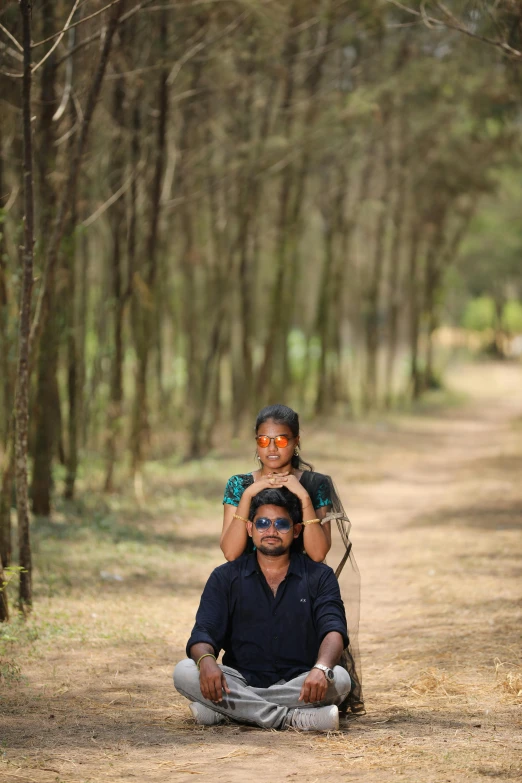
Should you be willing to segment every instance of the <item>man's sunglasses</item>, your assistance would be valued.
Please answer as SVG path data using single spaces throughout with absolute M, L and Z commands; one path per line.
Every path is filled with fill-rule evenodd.
M 257 518 L 253 523 L 258 531 L 265 531 L 271 528 L 272 523 L 276 531 L 283 532 L 288 532 L 293 525 L 292 521 L 286 518 L 278 518 L 275 520 L 271 520 L 265 517 Z
M 272 440 L 277 448 L 285 448 L 288 444 L 290 440 L 289 436 L 283 435 L 279 435 L 274 437 L 270 437 L 265 435 L 260 435 L 256 437 L 257 445 L 262 448 L 267 448 Z

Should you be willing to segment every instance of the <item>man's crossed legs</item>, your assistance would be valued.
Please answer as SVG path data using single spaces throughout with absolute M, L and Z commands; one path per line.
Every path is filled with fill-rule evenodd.
M 339 666 L 334 667 L 335 680 L 329 684 L 325 697 L 322 701 L 307 705 L 298 700 L 304 682 L 309 671 L 287 682 L 278 683 L 268 688 L 257 688 L 249 686 L 243 676 L 235 669 L 220 664 L 221 671 L 225 674 L 230 693 L 223 693 L 223 701 L 215 703 L 204 698 L 201 693 L 199 679 L 199 672 L 194 661 L 186 658 L 177 664 L 174 671 L 174 685 L 180 693 L 192 702 L 196 702 L 237 722 L 257 725 L 262 728 L 283 729 L 291 725 L 302 728 L 293 718 L 295 710 L 311 710 L 331 705 L 339 706 L 350 692 L 351 684 L 350 677 L 346 670 Z

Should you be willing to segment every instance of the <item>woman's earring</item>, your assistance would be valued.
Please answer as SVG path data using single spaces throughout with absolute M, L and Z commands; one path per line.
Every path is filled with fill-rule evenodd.
M 294 456 L 298 456 L 300 452 L 299 453 L 299 448 L 296 446 L 294 450 Z
M 257 454 L 257 450 L 255 454 L 255 460 L 256 458 L 260 466 L 262 464 L 258 453 Z

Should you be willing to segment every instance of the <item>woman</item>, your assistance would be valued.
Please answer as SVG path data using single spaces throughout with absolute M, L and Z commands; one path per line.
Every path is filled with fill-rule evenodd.
M 330 477 L 316 472 L 300 456 L 300 435 L 298 414 L 289 407 L 282 405 L 272 405 L 261 409 L 255 424 L 256 456 L 260 465 L 259 469 L 250 473 L 233 475 L 227 483 L 223 500 L 224 508 L 223 527 L 220 542 L 221 548 L 227 560 L 232 560 L 252 550 L 252 543 L 247 534 L 246 526 L 252 498 L 264 489 L 285 486 L 300 498 L 303 516 L 303 529 L 298 540 L 299 548 L 316 562 L 322 562 L 331 548 L 332 539 L 331 522 L 335 521 L 345 546 L 345 553 L 336 571 L 337 578 L 348 560 L 351 570 L 351 585 L 349 600 L 345 601 L 350 632 L 350 644 L 343 654 L 343 664 L 352 677 L 353 687 L 345 707 L 359 713 L 364 710 L 359 677 L 354 659 L 357 638 L 359 607 L 359 574 L 353 555 L 349 538 L 350 524 Z
M 260 468 L 254 472 L 232 476 L 229 480 L 225 490 L 223 528 L 220 542 L 221 548 L 227 560 L 234 560 L 247 550 L 249 541 L 244 520 L 248 515 L 252 498 L 264 489 L 285 486 L 300 498 L 304 524 L 302 538 L 304 550 L 316 563 L 323 561 L 331 546 L 331 521 L 324 521 L 332 502 L 328 477 L 312 471 L 310 465 L 302 460 L 299 454 L 300 439 L 298 414 L 287 406 L 273 405 L 265 408 L 258 415 L 255 428 L 257 445 L 256 456 L 260 463 Z

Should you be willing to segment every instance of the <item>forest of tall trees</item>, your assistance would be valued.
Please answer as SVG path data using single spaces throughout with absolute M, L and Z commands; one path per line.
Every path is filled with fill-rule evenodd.
M 0 553 L 4 569 L 12 562 L 11 508 L 16 494 L 23 600 L 31 604 L 28 514 L 50 515 L 54 492 L 73 499 L 79 467 L 89 454 L 104 455 L 104 479 L 99 492 L 115 490 L 117 465 L 130 472 L 140 493 L 142 465 L 154 451 L 156 433 L 178 431 L 181 456 L 196 460 L 211 449 L 216 425 L 242 426 L 262 404 L 285 400 L 307 415 L 349 415 L 390 408 L 419 397 L 438 380 L 434 339 L 462 248 L 485 203 L 492 205 L 506 175 L 520 179 L 522 17 L 515 3 L 397 4 L 367 0 L 39 0 L 6 1 L 0 12 Z M 497 299 L 520 298 L 519 227 L 512 225 L 511 252 L 501 252 L 502 282 Z M 481 248 L 471 247 L 459 279 L 465 293 L 480 295 L 499 278 L 493 242 L 481 262 L 484 282 L 473 288 L 473 262 Z M 64 486 L 56 484 L 53 468 L 64 465 Z

